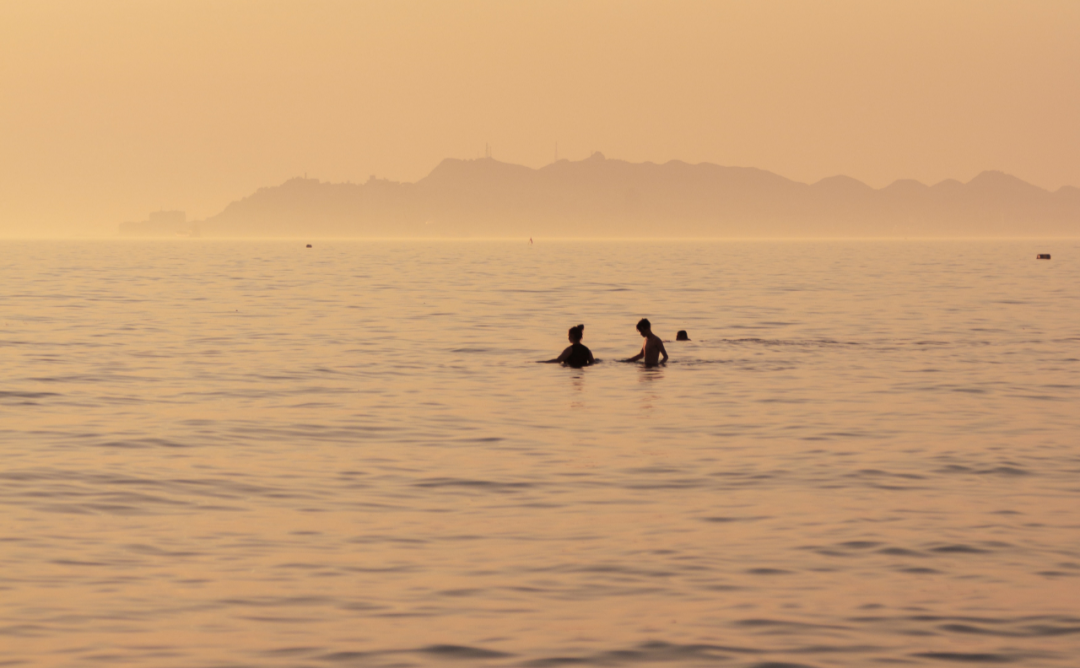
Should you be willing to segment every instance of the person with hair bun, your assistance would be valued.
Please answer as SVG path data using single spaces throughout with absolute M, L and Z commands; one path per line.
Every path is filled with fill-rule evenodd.
M 581 341 L 584 327 L 583 323 L 569 329 L 568 338 L 571 343 L 558 357 L 554 359 L 541 361 L 540 363 L 560 363 L 573 368 L 580 368 L 597 363 L 591 352 Z

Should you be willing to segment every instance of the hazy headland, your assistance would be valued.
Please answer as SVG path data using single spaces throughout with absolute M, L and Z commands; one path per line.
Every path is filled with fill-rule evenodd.
M 309 178 L 293 178 L 277 186 L 265 187 L 228 205 L 219 213 L 200 221 L 186 221 L 182 215 L 158 215 L 145 222 L 121 224 L 120 233 L 126 236 L 172 236 L 188 234 L 216 237 L 587 237 L 610 238 L 675 237 L 693 238 L 848 237 L 1069 237 L 1080 233 L 1080 189 L 1068 185 L 1051 192 L 999 171 L 984 171 L 966 183 L 950 179 L 929 186 L 914 180 L 898 180 L 878 190 L 848 176 L 833 176 L 808 185 L 760 169 L 678 161 L 633 163 L 596 154 L 582 161 L 560 160 L 538 169 L 491 159 L 445 159 L 425 177 L 410 184 L 371 177 L 364 183 L 331 183 Z

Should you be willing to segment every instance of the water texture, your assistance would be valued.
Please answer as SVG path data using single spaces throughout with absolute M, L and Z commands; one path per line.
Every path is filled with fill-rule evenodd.
M 1080 650 L 1080 243 L 1075 241 L 698 243 L 498 242 L 224 242 L 2 242 L 0 289 L 0 666 L 303 667 L 655 665 L 775 668 L 851 666 L 1075 666 Z M 614 362 L 641 347 L 634 323 L 649 316 L 673 359 L 659 370 Z M 577 323 L 601 365 L 580 371 L 532 362 L 557 356 Z M 674 342 L 677 329 L 688 329 L 692 342 Z

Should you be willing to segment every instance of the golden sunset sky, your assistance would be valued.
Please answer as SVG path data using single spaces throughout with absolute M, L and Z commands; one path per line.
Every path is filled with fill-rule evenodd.
M 369 175 L 414 182 L 445 157 L 480 157 L 487 142 L 498 160 L 540 167 L 559 157 L 582 159 L 594 151 L 633 162 L 678 160 L 764 168 L 803 182 L 845 173 L 879 188 L 898 178 L 968 180 L 984 169 L 1000 169 L 1047 189 L 1080 184 L 1080 2 L 1073 0 L 638 2 L 591 1 L 416 2 L 132 0 L 0 2 L 0 235 L 61 234 L 111 235 L 122 220 L 139 220 L 156 208 L 184 209 L 193 219 L 213 215 L 234 199 L 300 174 L 331 181 L 365 181 Z

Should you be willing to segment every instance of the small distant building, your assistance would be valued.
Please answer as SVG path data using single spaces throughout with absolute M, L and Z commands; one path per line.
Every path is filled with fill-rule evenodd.
M 124 222 L 119 225 L 119 232 L 120 236 L 152 237 L 197 236 L 197 227 L 193 224 L 188 222 L 184 211 L 158 211 L 150 213 L 147 220 L 136 222 Z

